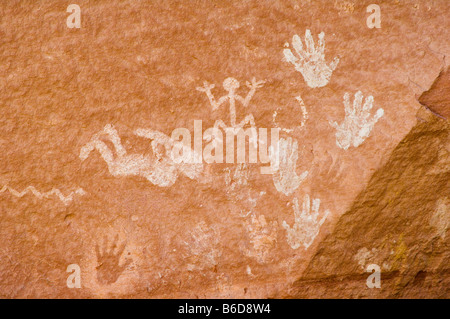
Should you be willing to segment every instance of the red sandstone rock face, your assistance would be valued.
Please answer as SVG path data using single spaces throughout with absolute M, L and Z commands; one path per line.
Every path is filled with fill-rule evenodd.
M 449 56 L 449 1 L 381 1 L 381 28 L 368 28 L 366 7 L 373 1 L 235 1 L 231 2 L 119 1 L 76 1 L 81 9 L 81 28 L 69 29 L 66 23 L 68 1 L 3 1 L 0 5 L 0 106 L 2 110 L 0 137 L 3 157 L 0 166 L 0 296 L 9 298 L 38 297 L 196 298 L 215 297 L 448 297 L 449 284 L 449 202 L 448 71 L 445 56 Z M 274 174 L 261 174 L 262 163 L 201 163 L 184 166 L 172 164 L 163 144 L 170 148 L 172 130 L 183 127 L 194 133 L 194 120 L 202 120 L 203 132 L 220 119 L 229 127 L 233 117 L 228 99 L 214 111 L 203 82 L 216 85 L 211 90 L 217 101 L 228 94 L 252 98 L 235 102 L 237 124 L 252 114 L 256 128 L 280 128 L 280 155 L 287 159 Z M 369 289 L 366 284 L 368 264 L 381 266 L 381 289 Z M 80 271 L 80 288 L 70 288 L 69 267 Z M 325 44 L 321 52 L 322 31 Z

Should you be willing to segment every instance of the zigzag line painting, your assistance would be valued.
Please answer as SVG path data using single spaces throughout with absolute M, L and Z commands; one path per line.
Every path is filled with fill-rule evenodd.
M 29 186 L 25 188 L 22 192 L 20 192 L 12 188 L 5 184 L 0 190 L 0 194 L 4 192 L 9 191 L 13 196 L 21 198 L 27 194 L 30 193 L 39 199 L 48 199 L 52 196 L 56 196 L 63 204 L 67 206 L 73 201 L 74 195 L 82 196 L 87 194 L 82 188 L 75 189 L 77 190 L 71 192 L 66 197 L 58 188 L 54 188 L 50 191 L 42 193 L 33 186 Z
M 294 35 L 292 39 L 292 45 L 298 56 L 297 58 L 290 49 L 286 47 L 283 51 L 285 61 L 293 64 L 296 70 L 301 73 L 307 85 L 312 88 L 318 88 L 327 85 L 333 72 L 336 68 L 339 62 L 339 58 L 335 57 L 333 61 L 328 65 L 325 60 L 325 42 L 324 38 L 325 36 L 324 32 L 321 32 L 318 37 L 319 39 L 316 47 L 310 31 L 308 28 L 305 33 L 305 41 L 306 49 L 304 49 L 301 39 L 298 35 Z M 284 44 L 289 47 L 289 43 Z
M 181 142 L 175 141 L 163 133 L 149 129 L 138 129 L 134 131 L 134 134 L 141 137 L 152 139 L 151 145 L 155 158 L 146 155 L 136 154 L 128 154 L 122 143 L 117 131 L 111 124 L 107 124 L 104 129 L 94 135 L 89 142 L 82 147 L 79 156 L 82 161 L 86 160 L 90 153 L 95 149 L 99 152 L 101 156 L 106 163 L 111 174 L 116 177 L 137 176 L 143 177 L 153 184 L 162 187 L 167 187 L 173 185 L 177 179 L 180 172 L 191 179 L 194 179 L 199 176 L 203 169 L 203 163 L 193 163 L 189 161 L 178 163 L 173 160 L 172 153 L 172 149 L 176 146 L 183 149 L 183 156 L 194 157 L 194 153 L 191 149 L 187 149 Z M 102 137 L 107 139 L 113 144 L 115 153 L 101 140 Z M 164 147 L 164 152 L 158 149 L 159 144 Z
M 357 147 L 362 144 L 369 135 L 377 121 L 383 116 L 384 112 L 383 108 L 379 108 L 374 116 L 370 118 L 370 111 L 373 106 L 373 96 L 368 96 L 362 106 L 363 96 L 362 91 L 358 91 L 355 95 L 352 108 L 350 104 L 349 92 L 344 94 L 345 120 L 340 124 L 330 121 L 330 125 L 334 127 L 337 130 L 336 135 L 336 142 L 337 146 L 345 150 L 349 148 L 350 146 Z

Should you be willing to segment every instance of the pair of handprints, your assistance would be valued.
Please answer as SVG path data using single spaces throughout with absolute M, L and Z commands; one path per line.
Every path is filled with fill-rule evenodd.
M 286 61 L 294 65 L 295 69 L 301 73 L 307 85 L 313 88 L 322 87 L 328 84 L 332 74 L 339 62 L 337 56 L 329 65 L 325 60 L 325 56 L 324 52 L 325 48 L 325 35 L 322 31 L 318 37 L 318 45 L 315 46 L 310 30 L 306 30 L 305 35 L 305 42 L 306 48 L 304 49 L 301 39 L 298 35 L 294 35 L 292 41 L 292 45 L 297 56 L 288 48 L 284 49 L 283 53 Z M 353 103 L 353 107 L 351 107 L 349 93 L 344 94 L 345 120 L 340 124 L 333 122 L 329 122 L 336 130 L 336 143 L 340 148 L 347 149 L 351 146 L 356 147 L 362 144 L 369 135 L 377 121 L 383 116 L 384 111 L 381 107 L 372 118 L 370 112 L 373 106 L 373 96 L 368 96 L 363 103 L 363 94 L 359 90 L 355 95 Z

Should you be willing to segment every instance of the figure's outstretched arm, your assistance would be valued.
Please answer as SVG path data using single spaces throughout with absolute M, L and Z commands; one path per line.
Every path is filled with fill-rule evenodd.
M 170 140 L 170 137 L 165 134 L 161 132 L 150 129 L 139 128 L 135 130 L 134 131 L 133 133 L 138 136 L 141 137 L 149 139 L 161 141 Z
M 251 83 L 247 81 L 246 84 L 250 89 L 245 99 L 240 96 L 237 95 L 236 98 L 238 100 L 242 103 L 244 107 L 247 107 L 255 93 L 257 88 L 258 88 L 262 87 L 265 82 L 266 81 L 257 81 L 255 80 L 257 79 L 253 78 Z
M 141 137 L 147 138 L 152 140 L 151 144 L 152 150 L 156 157 L 160 159 L 164 157 L 164 153 L 161 153 L 158 149 L 158 145 L 160 145 L 164 146 L 165 150 L 168 151 L 173 147 L 175 141 L 170 137 L 167 135 L 161 132 L 149 129 L 147 129 L 139 128 L 134 131 L 134 134 Z
M 91 141 L 82 147 L 79 157 L 83 161 L 88 157 L 89 153 L 95 149 L 99 152 L 102 158 L 103 158 L 107 165 L 110 173 L 115 176 L 116 174 L 115 165 L 115 161 L 113 153 L 108 147 L 105 143 L 99 140 L 95 139 L 95 140 Z
M 124 147 L 122 146 L 120 137 L 119 136 L 117 130 L 110 124 L 106 124 L 103 130 L 103 133 L 106 134 L 112 143 L 119 157 L 122 157 L 126 155 L 126 151 Z
M 247 107 L 250 102 L 256 91 L 256 89 L 252 88 L 251 88 L 244 100 L 244 98 L 238 95 L 235 96 L 236 100 L 240 101 L 244 107 Z
M 196 88 L 198 91 L 205 92 L 208 98 L 213 110 L 216 110 L 226 99 L 226 97 L 224 97 L 220 98 L 218 102 L 216 102 L 215 98 L 211 91 L 215 86 L 214 84 L 209 84 L 206 80 L 203 87 L 198 87 Z

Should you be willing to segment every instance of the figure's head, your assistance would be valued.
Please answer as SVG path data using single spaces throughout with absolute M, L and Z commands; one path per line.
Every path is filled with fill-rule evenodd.
M 230 78 L 226 78 L 223 83 L 223 86 L 226 91 L 235 91 L 238 87 L 239 89 L 240 84 L 239 83 L 235 78 L 229 77 Z

